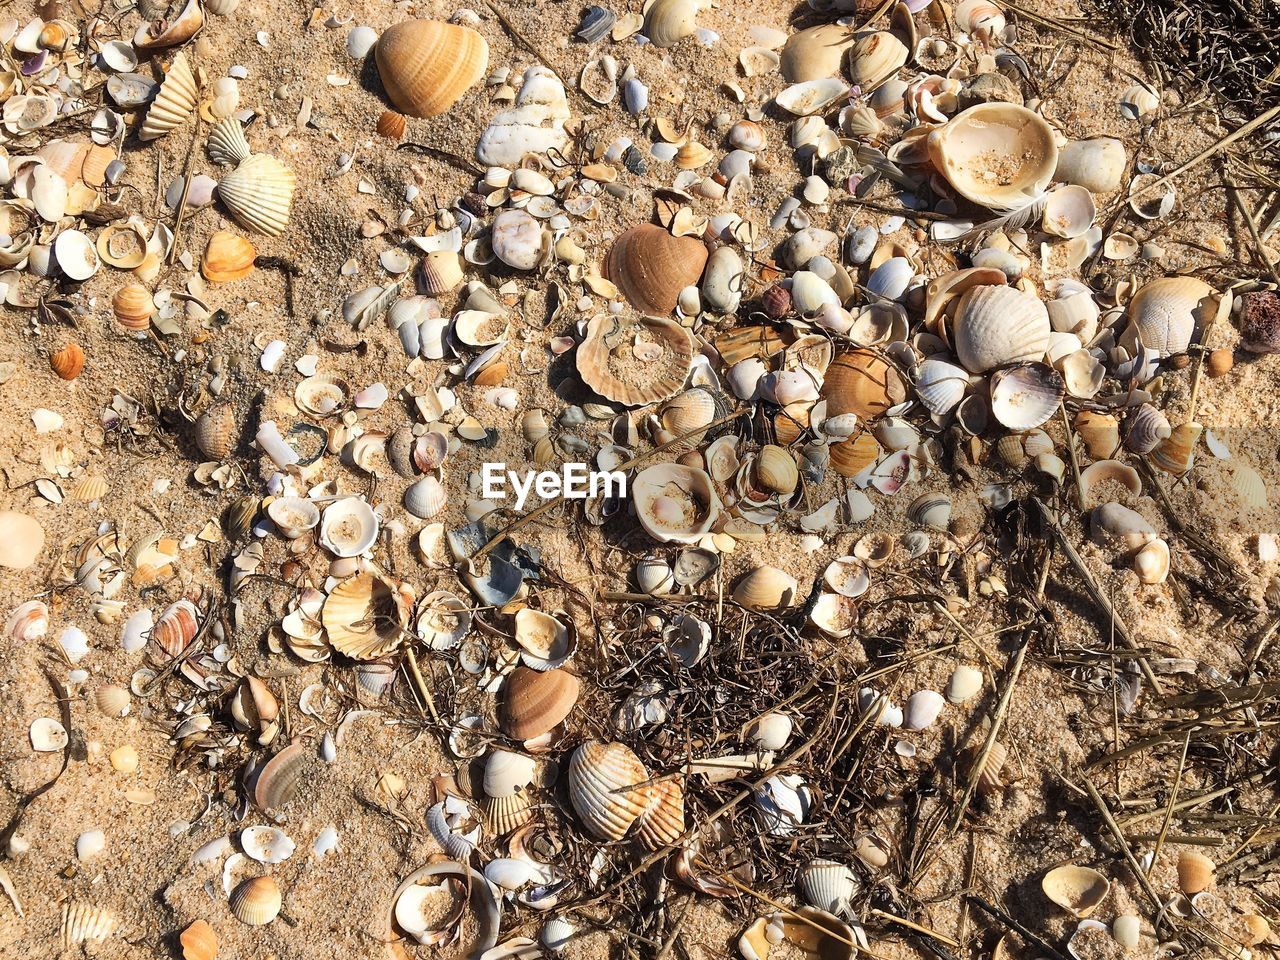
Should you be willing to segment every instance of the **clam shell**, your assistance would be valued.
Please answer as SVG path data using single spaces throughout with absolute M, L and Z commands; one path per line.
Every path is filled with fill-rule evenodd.
M 227 231 L 217 231 L 210 237 L 201 262 L 201 274 L 211 282 L 228 282 L 244 278 L 253 272 L 256 253 L 252 243 L 245 238 Z
M 703 470 L 675 463 L 659 463 L 645 469 L 635 476 L 630 489 L 630 495 L 638 520 L 649 535 L 660 542 L 694 543 L 710 532 L 720 515 L 721 502 L 709 475 Z
M 325 417 L 339 414 L 345 410 L 350 400 L 351 393 L 349 385 L 343 380 L 331 374 L 315 374 L 302 380 L 294 390 L 294 402 L 302 412 L 318 417 Z
M 511 675 L 504 686 L 503 728 L 512 738 L 523 741 L 534 739 L 552 730 L 568 717 L 579 697 L 580 685 L 577 677 L 561 669 L 538 671 L 520 665 Z
M 76 379 L 82 371 L 85 363 L 85 355 L 83 350 L 77 343 L 70 342 L 50 355 L 50 367 L 57 376 L 67 382 Z
M 85 234 L 79 230 L 69 229 L 59 233 L 53 245 L 53 256 L 59 270 L 68 278 L 77 282 L 87 280 L 97 272 L 100 266 L 100 262 L 94 242 Z
M 1064 865 L 1049 871 L 1042 879 L 1042 890 L 1048 899 L 1077 918 L 1085 918 L 1092 914 L 1105 899 L 1110 889 L 1110 882 L 1103 874 L 1090 868 L 1076 865 Z
M 1169 436 L 1158 444 L 1150 453 L 1150 461 L 1164 471 L 1181 476 L 1190 470 L 1194 462 L 1194 449 L 1203 430 L 1201 423 L 1187 422 L 1174 427 Z
M 61 945 L 64 950 L 88 943 L 101 943 L 110 937 L 119 926 L 115 916 L 104 908 L 80 901 L 68 901 L 62 905 L 60 932 Z
M 926 358 L 915 371 L 915 388 L 920 400 L 931 413 L 940 416 L 946 415 L 961 402 L 969 385 L 970 375 L 965 369 L 948 361 L 942 356 L 935 354 Z
M 1109 193 L 1117 189 L 1128 166 L 1126 152 L 1123 141 L 1105 136 L 1086 140 L 1069 142 L 1060 151 L 1053 179 L 1064 183 L 1081 186 L 1093 193 Z
M 798 882 L 800 894 L 808 905 L 832 914 L 842 915 L 848 912 L 859 885 L 855 874 L 849 866 L 825 859 L 817 859 L 812 861 L 801 871 Z
M 15 608 L 5 622 L 4 635 L 20 643 L 38 640 L 46 634 L 49 626 L 49 609 L 42 600 L 27 601 Z
M 837 356 L 827 368 L 820 393 L 821 398 L 827 402 L 827 418 L 853 414 L 865 421 L 881 416 L 892 407 L 905 401 L 907 394 L 906 382 L 896 367 L 880 353 L 870 349 L 856 349 Z
M 1049 346 L 1051 327 L 1046 307 L 1038 299 L 1015 288 L 1004 286 L 977 286 L 966 291 L 957 302 L 952 341 L 961 364 L 971 372 L 980 373 L 1008 364 L 1024 361 L 1036 361 L 1043 358 Z
M 140 139 L 146 141 L 158 138 L 185 122 L 197 105 L 199 90 L 197 81 L 184 52 L 180 52 L 175 58 L 155 98 L 148 109 L 140 134 Z
M 841 477 L 856 477 L 879 460 L 882 451 L 872 434 L 865 432 L 831 445 L 829 453 L 830 463 Z
M 645 223 L 629 228 L 616 239 L 610 249 L 606 263 L 606 274 L 632 306 L 644 313 L 660 316 L 670 314 L 675 308 L 681 290 L 698 282 L 708 258 L 707 246 L 696 237 L 676 237 L 654 224 Z
M 827 635 L 839 639 L 851 636 L 858 622 L 858 611 L 856 603 L 852 599 L 836 594 L 823 593 L 815 602 L 809 612 L 809 620 Z
M 941 531 L 946 531 L 953 507 L 950 498 L 936 493 L 924 493 L 913 500 L 907 509 L 907 517 L 913 523 L 919 526 Z
M 810 116 L 822 112 L 845 96 L 849 89 L 848 83 L 839 77 L 826 77 L 792 84 L 777 94 L 775 100 L 777 105 L 792 115 L 802 117 Z
M 133 38 L 133 46 L 140 51 L 152 51 L 180 45 L 195 36 L 204 25 L 204 15 L 200 0 L 189 0 L 176 17 L 159 19 L 138 29 Z M 155 12 L 163 12 L 164 6 L 160 4 Z
M 621 322 L 611 314 L 600 314 L 589 322 L 585 339 L 576 351 L 576 367 L 584 383 L 603 398 L 628 406 L 638 406 L 666 399 L 682 387 L 687 377 L 693 357 L 693 346 L 688 332 L 674 320 L 651 317 L 637 318 Z
M 198 631 L 200 624 L 200 612 L 193 602 L 187 599 L 183 599 L 172 604 L 157 618 L 151 632 L 151 637 L 161 649 L 171 657 L 178 657 L 190 644 Z
M 1105 460 L 1113 456 L 1120 446 L 1120 437 L 1119 422 L 1113 415 L 1083 410 L 1075 416 L 1073 427 L 1085 446 L 1086 451 L 1092 460 Z
M 738 951 L 745 960 L 768 960 L 773 944 L 785 942 L 787 956 L 799 955 L 826 960 L 852 960 L 858 940 L 854 931 L 840 919 L 827 912 L 809 907 L 801 907 L 797 910 L 759 918 L 738 939 Z
M 1083 235 L 1092 225 L 1097 212 L 1091 193 L 1083 187 L 1076 185 L 1069 185 L 1053 190 L 1046 198 L 1042 220 L 1044 229 L 1050 234 L 1069 239 Z
M 1012 211 L 1038 200 L 1052 179 L 1058 162 L 1058 151 L 1053 130 L 1041 116 L 1023 107 L 1008 102 L 981 103 L 964 111 L 928 135 L 929 157 L 934 166 L 962 196 L 974 203 L 1000 213 Z
M 795 579 L 776 567 L 765 565 L 754 568 L 738 580 L 732 591 L 732 597 L 735 602 L 750 610 L 771 610 L 795 605 L 799 599 L 799 585 Z
M 529 785 L 535 775 L 537 764 L 533 758 L 523 754 L 499 749 L 490 753 L 485 765 L 483 787 L 485 795 L 491 797 L 506 797 L 515 795 Z
M 331 645 L 337 651 L 358 660 L 375 660 L 395 650 L 400 644 L 408 619 L 408 612 L 399 589 L 389 581 L 369 573 L 361 573 L 338 584 L 328 596 L 322 609 L 321 618 Z
M 403 500 L 406 510 L 414 516 L 423 519 L 431 519 L 443 511 L 447 503 L 447 491 L 443 484 L 434 476 L 425 476 L 406 488 Z
M 981 669 L 968 665 L 962 664 L 955 668 L 948 681 L 944 694 L 949 703 L 958 704 L 965 702 L 982 691 L 984 679 Z
M 361 555 L 376 542 L 379 529 L 378 517 L 369 504 L 360 497 L 347 497 L 331 503 L 324 511 L 321 524 L 320 543 L 337 557 L 355 557 Z
M 216 164 L 234 166 L 249 158 L 252 153 L 241 123 L 235 117 L 227 117 L 215 124 L 210 132 L 206 146 L 210 160 Z
M 854 31 L 850 27 L 836 23 L 828 23 L 798 31 L 790 36 L 781 51 L 779 65 L 783 76 L 788 83 L 794 84 L 838 75 L 845 51 L 854 43 Z
M 433 117 L 445 113 L 473 85 L 482 79 L 488 64 L 488 46 L 483 36 L 468 27 L 424 19 L 406 21 L 393 25 L 381 34 L 374 51 L 379 76 L 390 100 L 401 113 L 420 118 Z
M 853 83 L 860 87 L 863 93 L 869 93 L 896 74 L 906 63 L 910 55 L 908 47 L 895 34 L 885 31 L 878 31 L 860 36 L 848 52 L 848 74 Z
M 637 585 L 641 592 L 656 596 L 669 594 L 675 586 L 675 581 L 671 565 L 664 560 L 658 557 L 649 556 L 641 559 L 635 566 L 635 577 Z
M 306 498 L 294 497 L 281 497 L 273 500 L 267 507 L 267 514 L 283 537 L 287 539 L 296 539 L 315 527 L 320 521 L 320 510 L 314 502 Z
M 240 921 L 250 926 L 261 926 L 271 923 L 279 913 L 282 906 L 282 894 L 278 883 L 269 875 L 246 880 L 233 891 L 230 900 L 230 906 L 233 913 Z
M 1064 378 L 1045 363 L 1022 363 L 996 371 L 991 378 L 991 412 L 1001 424 L 1013 430 L 1029 430 L 1047 422 L 1056 412 L 1065 392 Z
M 636 824 L 636 836 L 647 849 L 656 849 L 680 836 L 683 831 L 683 799 L 679 784 L 674 781 L 661 781 L 641 787 L 634 787 L 649 780 L 649 774 L 637 756 L 625 744 L 594 741 L 584 742 L 571 756 L 568 776 L 570 799 L 575 812 L 592 834 L 606 840 L 622 840 Z
M 1158 585 L 1166 582 L 1170 570 L 1171 558 L 1169 546 L 1163 539 L 1156 539 L 1142 547 L 1134 556 L 1133 567 L 1141 583 L 1149 585 Z
M 296 185 L 296 178 L 290 169 L 274 157 L 266 154 L 254 154 L 242 161 L 233 172 L 223 177 L 218 184 L 217 193 L 234 218 L 244 227 L 269 236 L 279 236 L 284 232 L 289 220 L 291 204 Z
M 909 697 L 903 707 L 903 730 L 918 731 L 926 729 L 934 723 L 947 702 L 942 695 L 932 690 L 921 690 Z
M 148 328 L 155 309 L 154 301 L 149 291 L 142 284 L 132 283 L 122 287 L 113 295 L 112 304 L 115 316 L 120 325 L 132 330 L 144 330 Z
M 1161 358 L 1187 351 L 1196 331 L 1217 315 L 1221 299 L 1214 289 L 1203 281 L 1192 277 L 1165 277 L 1144 284 L 1129 302 L 1127 313 L 1132 328 L 1143 345 Z
M 1124 423 L 1125 428 L 1124 441 L 1126 449 L 1139 454 L 1145 454 L 1150 452 L 1171 435 L 1172 429 L 1165 415 L 1150 404 L 1142 404 L 1128 411 Z
M 698 0 L 653 0 L 645 11 L 643 33 L 657 48 L 668 48 L 674 46 L 682 39 L 691 35 L 697 30 L 696 15 L 699 9 Z

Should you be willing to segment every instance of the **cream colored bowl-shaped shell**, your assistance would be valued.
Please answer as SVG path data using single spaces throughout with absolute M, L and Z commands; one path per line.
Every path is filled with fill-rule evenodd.
M 930 161 L 961 195 L 972 202 L 997 212 L 1006 212 L 1020 208 L 1038 199 L 1049 185 L 1057 165 L 1058 153 L 1053 130 L 1041 116 L 1023 107 L 1008 103 L 994 102 L 970 107 L 928 135 Z
M 696 15 L 700 7 L 699 0 L 652 0 L 645 10 L 644 33 L 655 47 L 662 48 L 672 47 L 682 39 L 693 34 L 697 30 Z
M 1176 276 L 1157 279 L 1143 285 L 1134 296 L 1128 307 L 1128 315 L 1132 326 L 1142 344 L 1163 358 L 1186 351 L 1196 331 L 1216 315 L 1222 300 L 1213 288 L 1203 281 L 1192 277 Z
M 155 99 L 150 106 L 140 132 L 140 139 L 146 141 L 156 139 L 182 124 L 194 110 L 199 94 L 197 82 L 184 53 L 179 53 L 170 68 Z
M 1001 286 L 978 286 L 965 292 L 956 308 L 952 342 L 961 364 L 972 373 L 980 373 L 1015 362 L 1041 360 L 1049 347 L 1051 326 L 1047 310 L 1040 300 L 1013 287 Z
M 780 69 L 785 80 L 792 84 L 838 75 L 844 54 L 854 41 L 855 36 L 853 28 L 836 23 L 828 23 L 795 32 L 787 41 L 780 52 Z
M 688 332 L 674 320 L 648 317 L 622 319 L 604 312 L 589 322 L 585 339 L 577 348 L 576 364 L 579 375 L 585 384 L 605 399 L 628 406 L 645 405 L 667 399 L 681 389 L 688 375 L 693 357 L 693 344 Z
M 264 154 L 254 154 L 242 161 L 235 170 L 220 180 L 217 189 L 218 195 L 236 220 L 244 227 L 269 236 L 279 236 L 284 232 L 289 220 L 291 204 L 297 180 L 292 171 L 275 157 Z
M 375 48 L 375 58 L 381 80 L 391 102 L 403 113 L 420 118 L 434 117 L 444 113 L 473 85 L 483 77 L 488 64 L 488 46 L 482 35 L 467 27 L 430 20 L 410 20 L 393 25 L 381 35 Z
M 645 469 L 634 478 L 630 493 L 639 522 L 650 535 L 660 542 L 693 543 L 711 531 L 721 513 L 721 503 L 710 477 L 704 470 L 675 463 L 659 463 Z

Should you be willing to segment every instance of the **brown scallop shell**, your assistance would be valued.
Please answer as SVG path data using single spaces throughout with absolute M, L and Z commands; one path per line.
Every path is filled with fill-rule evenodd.
M 322 609 L 321 618 L 331 644 L 338 652 L 358 660 L 374 660 L 386 655 L 399 646 L 408 620 L 408 607 L 395 583 L 369 573 L 360 573 L 338 584 L 328 596 Z
M 561 668 L 540 672 L 521 665 L 512 673 L 506 684 L 503 717 L 503 729 L 513 738 L 524 741 L 535 738 L 553 729 L 567 717 L 578 700 L 580 689 L 579 679 Z
M 395 141 L 401 140 L 405 133 L 407 125 L 406 117 L 393 111 L 387 110 L 381 114 L 376 124 L 376 132 L 382 137 Z
M 391 102 L 402 112 L 410 116 L 424 118 L 443 114 L 474 84 L 483 77 L 488 64 L 488 46 L 482 35 L 467 27 L 426 19 L 405 21 L 394 25 L 383 32 L 375 47 L 375 59 L 381 80 Z
M 676 237 L 655 224 L 643 223 L 624 231 L 612 244 L 606 262 L 606 273 L 631 305 L 641 312 L 660 316 L 670 314 L 675 308 L 680 291 L 686 287 L 698 283 L 709 255 L 705 244 L 696 237 Z
M 50 356 L 50 366 L 54 373 L 63 380 L 70 381 L 76 379 L 82 371 L 85 361 L 85 355 L 83 350 L 77 343 L 70 342 Z
M 864 421 L 883 415 L 890 408 L 906 400 L 907 394 L 906 382 L 896 367 L 876 351 L 865 349 L 857 349 L 843 354 L 835 359 L 826 371 L 820 396 L 827 401 L 827 418 L 853 413 Z
M 652 317 L 622 319 L 610 314 L 602 314 L 589 321 L 585 340 L 577 349 L 576 363 L 580 378 L 593 390 L 605 399 L 628 406 L 638 406 L 658 402 L 675 394 L 683 386 L 693 359 L 693 344 L 688 332 L 674 320 Z

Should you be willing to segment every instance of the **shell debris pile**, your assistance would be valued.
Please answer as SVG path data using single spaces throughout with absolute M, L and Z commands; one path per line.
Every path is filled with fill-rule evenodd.
M 1231 184 L 1230 204 L 1176 133 L 1200 105 L 1102 57 L 1084 20 L 982 0 L 720 5 L 694 0 L 625 5 L 273 5 L 257 0 L 19 3 L 0 12 L 0 379 L 4 488 L 0 502 L 1 756 L 0 946 L 118 952 L 147 943 L 185 956 L 314 956 L 322 939 L 343 956 L 721 955 L 814 957 L 1266 955 L 1275 914 L 1275 633 L 1280 617 L 1275 394 L 1280 333 L 1275 206 L 1254 209 L 1275 130 L 1211 148 Z

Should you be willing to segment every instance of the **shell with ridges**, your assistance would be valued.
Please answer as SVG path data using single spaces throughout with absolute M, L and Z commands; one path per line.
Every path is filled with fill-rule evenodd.
M 83 349 L 77 344 L 69 341 L 67 344 L 50 355 L 50 367 L 59 378 L 68 381 L 76 379 L 82 371 L 85 363 L 85 355 Z
M 653 0 L 645 12 L 643 30 L 646 37 L 658 48 L 672 47 L 682 39 L 693 34 L 697 30 L 696 17 L 699 7 L 697 0 Z
M 261 926 L 271 923 L 279 913 L 282 905 L 282 894 L 277 882 L 271 876 L 261 876 L 244 881 L 233 892 L 230 899 L 230 906 L 233 913 L 241 922 L 251 926 Z
M 1129 303 L 1127 313 L 1132 327 L 1141 343 L 1162 358 L 1186 351 L 1197 329 L 1217 315 L 1223 299 L 1208 284 L 1194 277 L 1164 277 L 1142 285 Z
M 827 402 L 827 418 L 853 413 L 864 421 L 883 415 L 892 407 L 904 401 L 907 396 L 907 384 L 897 368 L 882 355 L 871 349 L 856 349 L 838 356 L 827 368 L 820 393 L 821 398 Z
M 793 577 L 776 567 L 765 565 L 754 568 L 743 576 L 734 587 L 732 595 L 734 601 L 750 610 L 772 610 L 795 605 L 799 598 L 799 585 Z
M 1033 429 L 1048 421 L 1056 412 L 1065 392 L 1063 377 L 1045 363 L 1021 363 L 997 371 L 991 378 L 991 410 L 996 419 L 1006 427 L 1017 431 Z
M 1170 436 L 1172 429 L 1165 415 L 1151 404 L 1143 404 L 1131 410 L 1126 416 L 1124 439 L 1126 449 L 1139 454 L 1149 453 Z
M 140 132 L 140 139 L 145 141 L 156 139 L 182 124 L 197 106 L 199 92 L 198 83 L 184 53 L 179 53 L 171 65 L 155 99 L 150 105 Z
M 620 323 L 617 318 L 609 314 L 600 314 L 589 321 L 586 336 L 576 353 L 576 367 L 584 383 L 603 398 L 628 406 L 639 406 L 663 400 L 677 392 L 686 380 L 693 357 L 693 345 L 688 332 L 675 320 L 653 317 L 641 317 Z M 643 373 L 643 376 L 623 376 L 628 373 Z
M 206 146 L 209 158 L 215 164 L 236 166 L 253 154 L 245 135 L 243 125 L 234 117 L 227 117 L 215 124 L 210 132 Z
M 503 729 L 514 738 L 523 741 L 533 739 L 553 729 L 565 720 L 578 700 L 580 685 L 578 678 L 562 669 L 554 669 L 540 672 L 521 665 L 512 673 L 504 688 Z
M 408 620 L 408 611 L 398 588 L 391 582 L 370 573 L 361 573 L 337 585 L 325 601 L 321 616 L 330 644 L 339 652 L 358 660 L 375 660 L 398 648 Z
M 210 237 L 201 261 L 201 274 L 212 283 L 227 282 L 242 279 L 252 273 L 257 252 L 249 240 L 229 231 L 221 230 L 216 232 Z
M 630 228 L 617 237 L 610 249 L 605 266 L 607 278 L 614 282 L 630 304 L 643 313 L 662 316 L 674 311 L 681 289 L 698 283 L 709 255 L 706 245 L 697 237 L 676 237 L 655 224 L 643 223 Z
M 1043 303 L 1033 296 L 1009 286 L 977 286 L 966 291 L 957 303 L 952 339 L 956 354 L 962 365 L 971 372 L 980 373 L 1015 362 L 1041 360 L 1048 349 L 1051 331 L 1048 313 Z
M 151 319 L 155 312 L 155 303 L 150 293 L 142 284 L 132 283 L 119 288 L 113 296 L 112 303 L 115 316 L 120 325 L 132 330 L 144 330 L 149 327 Z
M 898 36 L 887 31 L 877 31 L 859 37 L 847 53 L 849 78 L 867 94 L 895 75 L 899 69 L 905 65 L 911 53 Z
M 437 116 L 446 112 L 473 85 L 483 77 L 488 64 L 488 46 L 483 36 L 468 27 L 432 20 L 422 19 L 401 22 L 387 29 L 378 40 L 374 53 L 380 79 L 392 103 L 406 115 L 421 118 Z
M 279 236 L 284 232 L 289 220 L 291 204 L 296 185 L 296 179 L 292 171 L 275 157 L 264 154 L 254 154 L 240 163 L 234 171 L 221 179 L 216 192 L 233 216 L 242 226 L 269 236 Z
M 86 943 L 101 943 L 111 936 L 119 924 L 114 916 L 102 907 L 79 901 L 69 901 L 63 904 L 60 932 L 61 945 L 64 950 Z

